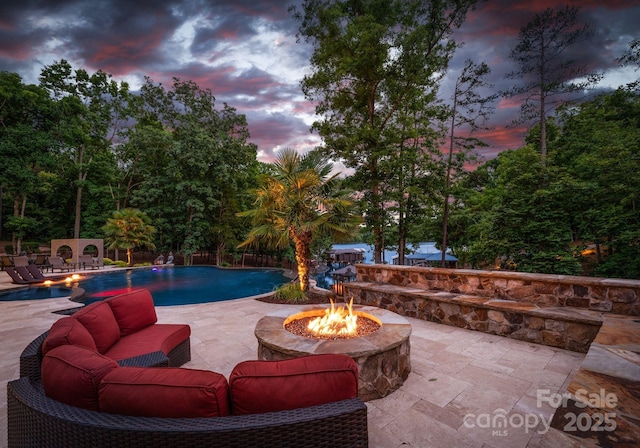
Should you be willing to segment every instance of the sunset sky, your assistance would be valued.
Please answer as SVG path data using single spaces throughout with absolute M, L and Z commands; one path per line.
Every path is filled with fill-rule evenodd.
M 305 151 L 320 144 L 320 139 L 309 130 L 314 118 L 314 105 L 304 98 L 298 83 L 309 70 L 310 46 L 296 41 L 297 24 L 287 11 L 288 6 L 302 1 L 258 0 L 186 0 L 178 1 L 156 0 L 20 0 L 0 3 L 0 70 L 18 73 L 26 84 L 37 84 L 41 68 L 61 59 L 67 59 L 74 68 L 83 68 L 90 72 L 100 69 L 113 75 L 115 80 L 128 82 L 133 90 L 138 89 L 145 75 L 169 87 L 172 77 L 195 81 L 201 88 L 210 88 L 220 107 L 225 102 L 247 116 L 252 142 L 258 145 L 260 161 L 271 161 L 277 148 L 290 147 Z M 505 74 L 515 69 L 507 55 L 516 44 L 519 29 L 546 7 L 558 7 L 568 4 L 581 6 L 579 21 L 593 24 L 597 34 L 592 41 L 575 49 L 574 57 L 592 70 L 607 73 L 599 88 L 615 88 L 640 77 L 632 68 L 620 68 L 616 60 L 628 47 L 630 40 L 640 35 L 640 0 L 582 0 L 563 3 L 549 0 L 492 0 L 478 3 L 476 10 L 468 14 L 466 23 L 454 36 L 457 41 L 466 43 L 456 54 L 442 88 L 443 99 L 467 57 L 488 64 L 492 70 L 490 80 L 498 91 L 509 87 L 514 81 L 505 79 Z M 482 137 L 491 146 L 482 152 L 486 158 L 494 157 L 501 150 L 522 146 L 524 129 L 506 128 L 517 116 L 520 105 L 501 99 L 489 124 L 494 127 Z

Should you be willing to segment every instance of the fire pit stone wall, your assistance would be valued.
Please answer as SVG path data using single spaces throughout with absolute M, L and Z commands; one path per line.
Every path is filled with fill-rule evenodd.
M 306 307 L 302 310 L 298 307 L 283 307 L 259 320 L 255 329 L 255 334 L 258 340 L 258 358 L 262 360 L 282 360 L 311 354 L 332 353 L 343 353 L 352 357 L 358 365 L 359 373 L 359 397 L 364 401 L 381 398 L 398 389 L 407 378 L 411 370 L 410 353 L 410 341 L 411 327 L 407 320 L 400 315 L 375 307 L 363 306 L 353 307 L 357 311 L 370 314 L 382 322 L 381 328 L 366 336 L 348 339 L 332 339 L 328 340 L 314 339 L 296 335 L 287 331 L 283 325 L 287 316 L 315 308 L 322 309 L 322 304 L 312 307 Z

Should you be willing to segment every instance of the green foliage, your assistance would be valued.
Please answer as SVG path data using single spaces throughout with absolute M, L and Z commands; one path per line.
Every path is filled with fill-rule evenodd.
M 640 170 L 640 96 L 624 88 L 562 111 L 557 120 L 557 136 L 550 147 L 545 165 L 539 145 L 528 145 L 516 150 L 501 153 L 497 158 L 469 174 L 456 187 L 451 217 L 452 231 L 450 240 L 459 259 L 476 267 L 489 267 L 499 264 L 501 268 L 522 271 L 573 275 L 584 273 L 581 249 L 587 245 L 594 245 L 597 256 L 593 274 L 627 278 L 640 278 L 638 262 L 640 255 L 640 180 L 637 175 Z
M 309 280 L 309 268 L 311 257 L 311 245 L 316 237 L 329 235 L 335 240 L 349 238 L 355 231 L 361 220 L 350 197 L 351 192 L 343 189 L 337 174 L 331 174 L 333 167 L 318 151 L 312 151 L 303 156 L 288 148 L 280 151 L 273 165 L 273 174 L 266 174 L 260 178 L 259 186 L 255 191 L 255 207 L 238 215 L 251 218 L 253 226 L 241 246 L 248 246 L 285 249 L 294 243 L 300 288 L 304 291 L 308 290 Z
M 580 44 L 593 36 L 594 32 L 588 24 L 581 25 L 576 22 L 580 7 L 566 6 L 555 9 L 548 8 L 534 16 L 534 18 L 520 29 L 517 45 L 513 49 L 510 56 L 518 65 L 520 69 L 506 75 L 509 78 L 516 79 L 519 84 L 503 93 L 508 97 L 524 97 L 519 118 L 515 123 L 524 123 L 535 119 L 540 127 L 540 145 L 543 162 L 546 157 L 548 140 L 546 132 L 546 119 L 553 109 L 574 99 L 576 95 L 583 96 L 585 90 L 593 86 L 602 78 L 601 74 L 590 72 L 585 67 L 565 57 L 569 48 Z
M 133 265 L 132 258 L 132 250 L 137 247 L 146 247 L 150 249 L 154 249 L 155 245 L 153 241 L 156 230 L 150 223 L 150 218 L 143 212 L 136 209 L 129 208 L 118 211 L 114 211 L 112 216 L 102 228 L 109 249 L 124 249 L 127 251 L 128 265 Z
M 65 177 L 70 183 L 69 187 L 75 191 L 73 210 L 74 221 L 73 230 L 73 238 L 80 238 L 84 191 L 94 178 L 90 174 L 103 173 L 105 159 L 109 157 L 111 144 L 120 129 L 130 117 L 130 112 L 127 106 L 129 99 L 129 88 L 127 83 L 123 82 L 119 84 L 112 80 L 112 76 L 100 70 L 92 74 L 83 69 L 75 69 L 64 59 L 43 68 L 40 77 L 40 86 L 48 91 L 55 100 L 53 109 L 55 116 L 53 132 L 55 150 L 64 170 L 71 170 Z
M 152 217 L 160 235 L 159 246 L 177 248 L 185 257 L 185 264 L 190 264 L 193 254 L 203 248 L 214 248 L 221 259 L 228 247 L 234 247 L 243 238 L 246 228 L 236 214 L 245 208 L 249 188 L 256 165 L 256 146 L 247 142 L 249 134 L 245 117 L 226 104 L 220 109 L 216 107 L 212 92 L 201 89 L 192 82 L 175 79 L 172 90 L 168 90 L 148 79 L 142 89 L 137 115 L 141 118 L 136 126 L 130 130 L 128 143 L 119 148 L 118 155 L 126 167 L 125 184 L 137 186 L 120 191 L 122 200 L 142 208 Z
M 320 118 L 313 126 L 324 140 L 323 150 L 334 160 L 340 160 L 355 172 L 351 181 L 355 190 L 362 191 L 361 206 L 366 225 L 372 230 L 375 261 L 380 262 L 385 244 L 385 231 L 396 211 L 404 218 L 418 221 L 428 210 L 432 198 L 421 184 L 433 169 L 433 163 L 429 155 L 436 147 L 442 131 L 437 124 L 443 111 L 436 98 L 439 83 L 457 46 L 450 34 L 464 22 L 467 11 L 475 4 L 475 0 L 448 0 L 435 2 L 382 0 L 356 2 L 337 0 L 323 2 L 305 0 L 300 11 L 293 7 L 294 18 L 300 22 L 299 35 L 313 44 L 310 74 L 303 78 L 302 87 L 306 97 L 317 104 L 316 113 Z M 407 222 L 397 233 L 399 239 L 407 236 L 413 223 Z M 398 210 L 387 209 L 388 203 L 398 203 Z M 415 195 L 404 200 L 405 191 Z
M 293 304 L 304 303 L 308 301 L 308 298 L 305 293 L 300 287 L 299 283 L 295 282 L 296 283 L 287 283 L 277 288 L 274 293 L 274 298 L 277 300 L 282 300 Z

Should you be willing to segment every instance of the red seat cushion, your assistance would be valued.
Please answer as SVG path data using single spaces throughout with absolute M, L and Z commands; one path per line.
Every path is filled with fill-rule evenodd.
M 120 329 L 111 309 L 111 308 L 105 301 L 100 301 L 89 305 L 74 313 L 71 317 L 76 319 L 87 329 L 94 339 L 97 348 L 100 353 L 105 353 L 120 337 Z
M 228 416 L 229 412 L 228 383 L 223 375 L 209 371 L 179 368 L 151 368 L 123 367 L 109 373 L 103 379 L 99 387 L 99 399 L 101 412 L 135 416 L 186 418 Z
M 42 351 L 44 355 L 54 348 L 63 345 L 78 345 L 92 350 L 97 352 L 97 348 L 93 338 L 87 329 L 77 320 L 70 317 L 63 317 L 54 323 L 50 329 L 48 334 L 42 346 Z
M 42 381 L 46 395 L 57 401 L 81 408 L 99 411 L 98 387 L 102 378 L 110 372 L 119 368 L 117 363 L 93 350 L 74 345 L 62 345 L 50 350 L 44 357 L 42 363 Z
M 157 351 L 161 351 L 167 354 L 178 345 L 190 337 L 190 329 L 189 325 L 181 324 L 156 324 L 142 329 L 137 332 L 122 338 L 115 343 L 105 354 L 115 360 L 121 360 L 132 357 Z
M 105 300 L 110 306 L 112 311 L 119 326 L 121 337 L 134 333 L 157 322 L 157 317 L 152 296 L 148 290 L 143 289 L 121 294 Z
M 356 363 L 348 355 L 334 354 L 321 354 L 280 361 L 245 361 L 238 364 L 231 373 L 229 382 L 232 404 L 232 413 L 236 415 L 262 413 L 307 407 L 357 397 L 358 389 L 358 371 Z

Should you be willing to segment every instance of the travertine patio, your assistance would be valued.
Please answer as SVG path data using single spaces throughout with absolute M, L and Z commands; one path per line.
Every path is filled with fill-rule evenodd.
M 411 342 L 411 374 L 399 389 L 386 397 L 368 402 L 370 447 L 510 447 L 556 447 L 577 446 L 568 436 L 554 429 L 546 429 L 554 410 L 547 402 L 538 403 L 537 396 L 565 391 L 570 379 L 575 375 L 585 356 L 579 353 L 414 319 L 407 318 L 412 327 Z M 228 377 L 234 365 L 242 360 L 257 359 L 258 342 L 254 334 L 254 327 L 260 318 L 280 305 L 267 304 L 253 299 L 241 299 L 218 303 L 157 308 L 160 322 L 188 323 L 192 329 L 192 360 L 185 367 L 214 370 Z M 0 302 L 0 387 L 5 391 L 6 383 L 19 375 L 19 355 L 26 345 L 61 316 L 52 312 L 76 306 L 66 298 L 37 301 Z M 6 447 L 6 392 L 0 394 L 0 446 Z M 502 414 L 507 415 L 508 427 L 484 427 L 486 419 Z M 12 287 L 5 272 L 0 272 L 0 288 Z M 287 305 L 294 312 L 299 308 Z M 524 418 L 532 427 L 526 427 Z

